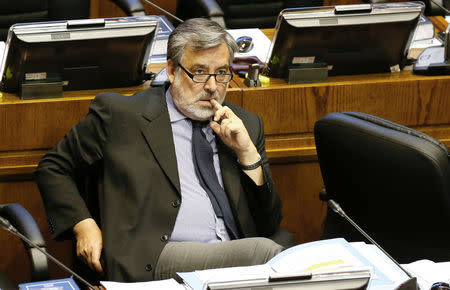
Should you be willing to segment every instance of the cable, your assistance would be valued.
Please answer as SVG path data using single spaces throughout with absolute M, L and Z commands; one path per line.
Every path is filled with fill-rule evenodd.
M 144 2 L 152 6 L 168 15 L 172 17 L 176 20 L 181 23 L 185 22 L 171 13 L 162 8 L 155 4 L 147 0 L 144 0 Z
M 431 2 L 437 6 L 441 9 L 447 14 L 450 14 L 450 10 L 447 9 L 440 4 L 439 4 L 433 0 L 430 0 L 430 2 Z M 147 0 L 143 0 L 145 1 Z

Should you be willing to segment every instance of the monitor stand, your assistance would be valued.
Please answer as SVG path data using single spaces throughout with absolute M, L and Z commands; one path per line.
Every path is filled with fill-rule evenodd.
M 302 64 L 297 64 L 288 68 L 285 78 L 288 84 L 296 84 L 309 83 L 322 82 L 327 81 L 328 77 L 328 65 L 325 63 L 306 63 Z
M 430 75 L 450 75 L 450 44 L 449 46 L 450 38 L 449 34 L 450 32 L 450 24 L 445 31 L 444 41 L 444 45 L 439 47 L 430 47 L 425 49 L 419 56 L 413 68 L 413 72 L 417 74 Z
M 63 86 L 63 82 L 59 79 L 47 79 L 43 80 L 24 80 L 20 85 L 20 90 L 19 94 L 21 99 L 25 100 L 36 99 L 51 98 L 55 98 L 62 97 Z

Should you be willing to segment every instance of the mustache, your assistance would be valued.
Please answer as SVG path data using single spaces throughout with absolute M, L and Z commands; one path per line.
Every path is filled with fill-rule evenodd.
M 217 101 L 219 101 L 220 97 L 220 95 L 217 91 L 213 93 L 209 93 L 209 92 L 204 91 L 196 95 L 196 100 L 194 101 L 204 100 L 208 100 L 213 98 L 214 99 Z

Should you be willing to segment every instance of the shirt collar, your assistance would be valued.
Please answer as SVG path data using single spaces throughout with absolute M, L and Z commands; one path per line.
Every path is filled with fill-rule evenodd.
M 176 107 L 173 101 L 173 100 L 170 90 L 171 92 L 171 86 L 167 89 L 166 94 L 166 101 L 169 115 L 171 124 L 172 123 L 177 122 L 184 119 L 187 119 L 187 117 L 180 112 Z

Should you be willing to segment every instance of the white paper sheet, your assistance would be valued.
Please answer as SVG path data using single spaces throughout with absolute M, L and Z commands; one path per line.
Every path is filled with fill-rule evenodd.
M 126 289 L 141 290 L 183 290 L 189 289 L 184 286 L 173 279 L 168 279 L 164 280 L 144 282 L 127 283 L 107 281 L 101 281 L 101 284 L 108 290 L 122 290 Z
M 428 260 L 419 260 L 405 265 L 403 265 L 412 275 L 417 277 L 417 280 L 421 289 L 430 289 L 433 283 L 440 282 L 450 282 L 450 262 L 444 262 L 436 263 L 432 261 Z

